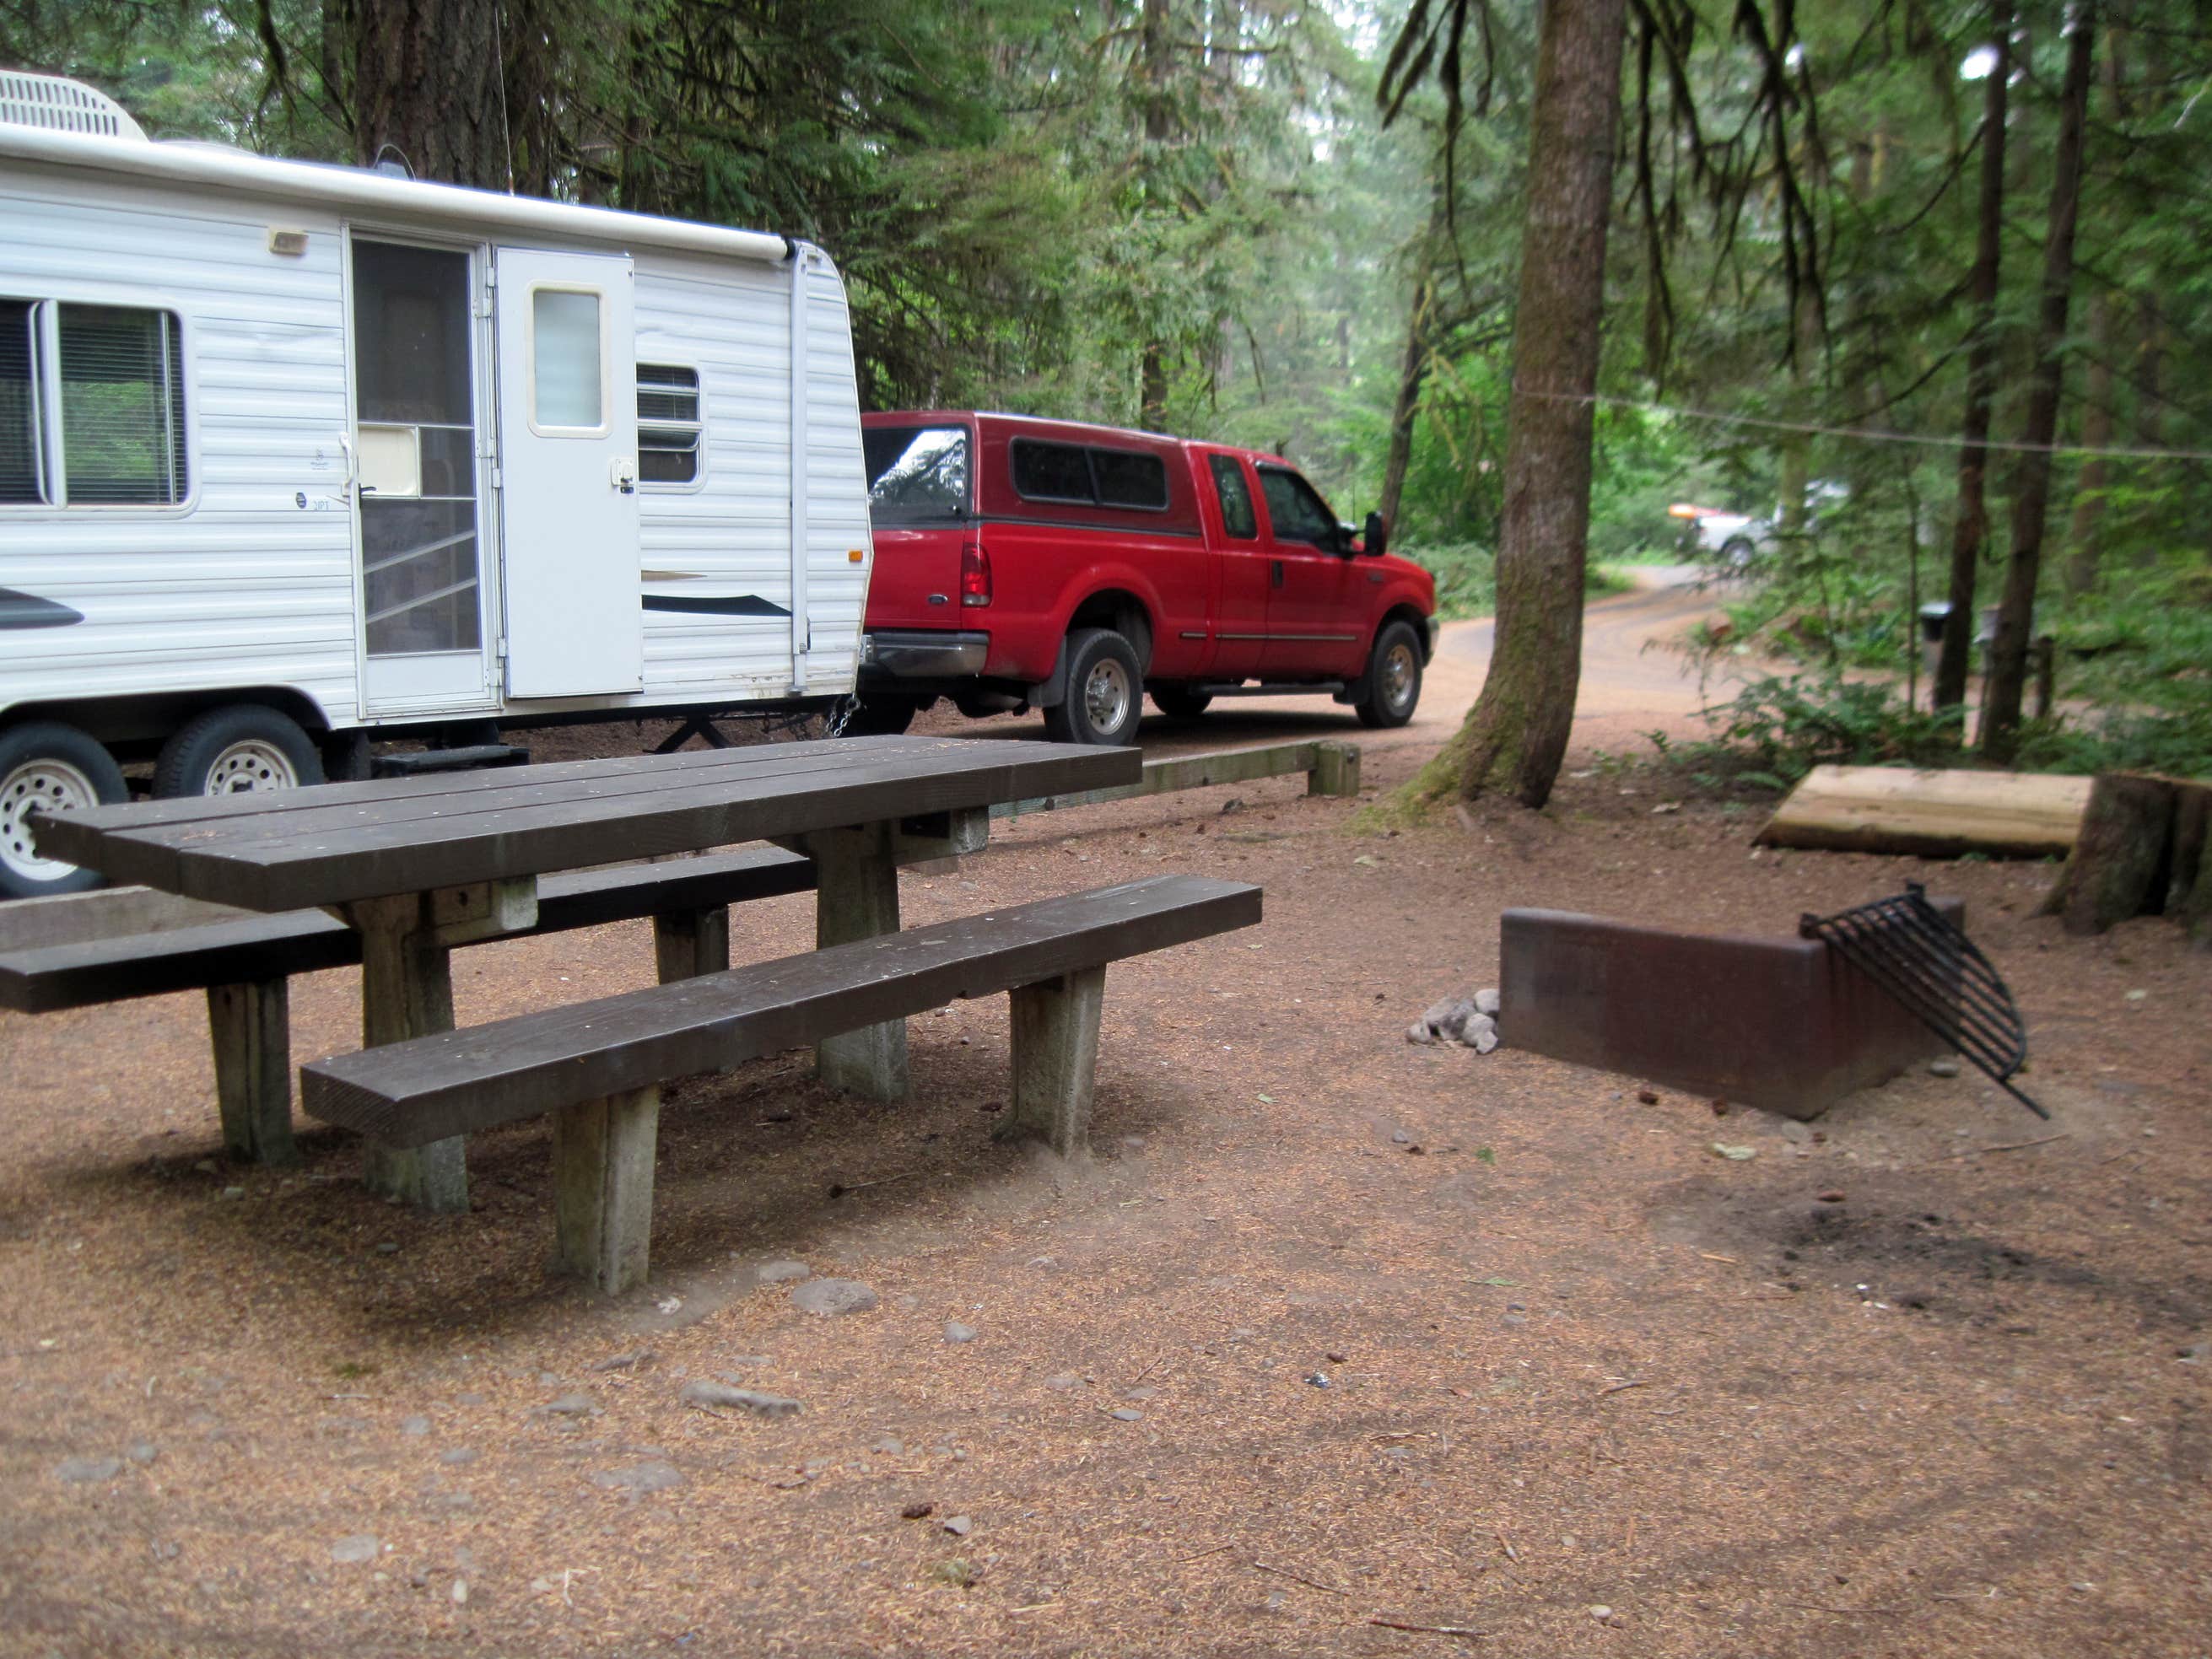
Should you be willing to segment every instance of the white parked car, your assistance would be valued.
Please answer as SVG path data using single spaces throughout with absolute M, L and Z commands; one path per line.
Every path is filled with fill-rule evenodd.
M 1772 550 L 1779 514 L 1762 516 L 1706 508 L 1684 503 L 1669 507 L 1670 515 L 1688 521 L 1687 550 L 1703 560 L 1738 570 L 1746 569 L 1759 555 Z M 1843 502 L 1849 495 L 1848 485 L 1838 480 L 1814 480 L 1807 486 L 1806 504 L 1808 525 L 1816 523 L 1824 512 Z

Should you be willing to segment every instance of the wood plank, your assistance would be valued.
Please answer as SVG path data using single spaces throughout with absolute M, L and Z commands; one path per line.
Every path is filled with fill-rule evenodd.
M 994 817 L 1014 817 L 1035 811 L 1062 810 L 1075 806 L 1314 771 L 1319 763 L 1322 744 L 1308 740 L 1145 761 L 1139 778 L 1133 782 L 1003 803 L 993 808 Z
M 250 837 L 241 848 L 215 837 L 190 850 L 149 845 L 125 832 L 79 848 L 110 873 L 198 898 L 263 910 L 298 908 L 769 838 L 989 804 L 1020 795 L 1126 781 L 1140 769 L 1134 750 L 1007 743 L 994 749 L 1025 751 L 1012 759 L 951 756 L 866 764 L 817 776 L 665 790 L 655 795 L 571 803 L 357 830 L 313 839 Z M 70 814 L 52 821 L 58 825 L 90 814 Z
M 362 960 L 359 935 L 319 909 L 261 915 L 156 895 L 149 896 L 210 915 L 235 918 L 178 930 L 0 952 L 0 1007 L 37 1013 L 355 965 Z M 666 912 L 693 910 L 812 890 L 814 868 L 805 857 L 775 848 L 760 847 L 641 865 L 545 876 L 540 882 L 538 925 L 520 936 L 568 931 Z
M 1756 839 L 1762 845 L 1942 856 L 1976 851 L 2010 856 L 2037 857 L 2071 850 L 2093 782 L 2089 778 L 1995 772 L 1825 766 L 1814 769 L 1780 805 Z
M 714 975 L 319 1061 L 301 1070 L 303 1106 L 311 1115 L 396 1146 L 417 1146 L 805 1045 L 826 1034 L 915 1014 L 954 999 L 983 996 L 1259 922 L 1262 897 L 1257 886 L 1186 875 L 1156 878 L 1000 910 Z
M 114 937 L 167 932 L 240 918 L 244 914 L 232 908 L 207 904 L 141 886 L 125 886 L 0 902 L 0 953 L 91 941 Z

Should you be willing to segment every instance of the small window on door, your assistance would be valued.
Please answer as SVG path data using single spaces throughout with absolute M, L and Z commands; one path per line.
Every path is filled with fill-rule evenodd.
M 684 487 L 699 482 L 702 471 L 702 441 L 703 427 L 699 375 L 696 369 L 666 365 L 639 364 L 636 369 L 640 483 Z
M 603 435 L 606 429 L 601 295 L 592 290 L 538 288 L 532 295 L 532 426 L 542 435 Z
M 1257 525 L 1252 499 L 1241 463 L 1231 456 L 1212 455 L 1209 459 L 1227 537 L 1243 541 L 1257 538 Z

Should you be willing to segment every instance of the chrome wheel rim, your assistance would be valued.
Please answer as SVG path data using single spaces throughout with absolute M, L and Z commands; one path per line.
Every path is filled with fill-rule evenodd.
M 77 867 L 65 861 L 43 857 L 35 850 L 28 817 L 33 810 L 58 812 L 84 810 L 100 805 L 99 794 L 88 775 L 68 762 L 41 757 L 16 766 L 0 783 L 0 860 L 16 878 L 29 882 L 58 882 Z
M 1102 735 L 1117 732 L 1127 719 L 1133 700 L 1133 689 L 1129 679 L 1121 663 L 1108 658 L 1095 664 L 1085 678 L 1083 690 L 1085 713 L 1092 729 Z
M 203 793 L 211 796 L 245 793 L 262 793 L 299 787 L 299 778 L 290 759 L 275 744 L 257 738 L 237 741 L 221 750 L 207 770 Z
M 1386 653 L 1382 665 L 1381 683 L 1385 704 L 1394 714 L 1402 712 L 1410 707 L 1418 683 L 1418 665 L 1412 647 L 1399 641 Z

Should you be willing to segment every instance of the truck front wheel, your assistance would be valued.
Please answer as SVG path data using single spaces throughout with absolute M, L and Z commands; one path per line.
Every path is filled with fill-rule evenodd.
M 1114 629 L 1083 629 L 1072 633 L 1067 641 L 1067 678 L 1064 702 L 1044 711 L 1048 732 L 1054 740 L 1099 746 L 1121 746 L 1134 741 L 1141 715 L 1141 676 L 1137 653 L 1127 639 Z
M 1354 710 L 1362 724 L 1371 728 L 1401 727 L 1411 720 L 1419 701 L 1422 681 L 1422 649 L 1419 635 L 1411 625 L 1401 619 L 1389 623 L 1379 631 L 1367 665 L 1355 689 Z

